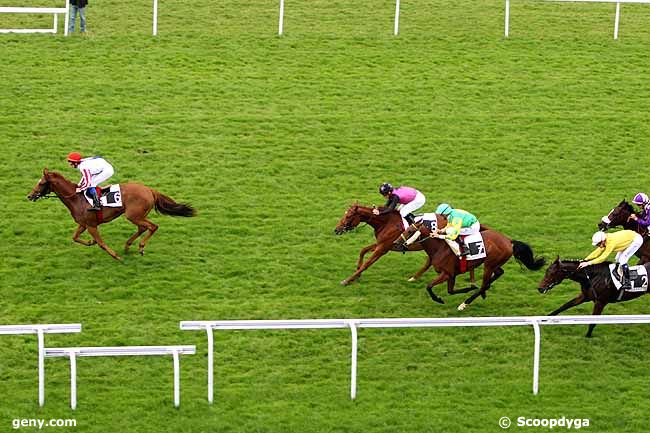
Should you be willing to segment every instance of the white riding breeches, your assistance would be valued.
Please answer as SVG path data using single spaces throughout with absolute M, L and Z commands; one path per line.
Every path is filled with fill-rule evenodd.
M 641 246 L 643 243 L 643 237 L 637 233 L 634 238 L 634 239 L 626 249 L 617 253 L 616 258 L 616 262 L 620 264 L 626 264 L 634 254 Z
M 107 164 L 100 172 L 96 174 L 92 174 L 89 187 L 95 187 L 109 179 L 114 173 L 113 167 Z
M 410 202 L 401 206 L 398 210 L 403 218 L 410 213 L 414 212 L 425 204 L 426 198 L 422 193 L 418 192 L 415 198 Z
M 468 227 L 462 228 L 461 228 L 459 232 L 459 235 L 464 236 L 475 234 L 480 232 L 480 224 L 478 221 Z

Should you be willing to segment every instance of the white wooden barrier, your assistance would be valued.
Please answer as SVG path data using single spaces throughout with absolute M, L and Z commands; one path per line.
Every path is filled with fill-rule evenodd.
M 64 23 L 64 35 L 68 36 L 69 4 L 69 0 L 66 0 L 66 5 L 62 8 L 36 7 L 0 7 L 0 13 L 17 13 L 40 14 L 53 14 L 53 27 L 46 29 L 0 29 L 0 33 L 51 33 L 56 34 L 58 30 L 58 15 L 63 13 L 65 18 Z
M 76 409 L 77 403 L 76 368 L 76 357 L 83 357 L 126 356 L 163 356 L 170 355 L 173 357 L 174 379 L 174 404 L 177 408 L 180 403 L 180 373 L 179 356 L 183 354 L 195 354 L 195 346 L 124 346 L 120 347 L 80 347 L 58 348 L 45 348 L 45 357 L 68 357 L 70 361 L 70 372 L 71 388 L 70 397 L 72 410 Z
M 35 325 L 4 325 L 0 326 L 0 335 L 36 334 L 38 342 L 38 391 L 39 405 L 43 407 L 45 394 L 44 391 L 44 334 L 48 333 L 77 333 L 81 332 L 81 324 L 39 324 Z
M 634 324 L 650 324 L 650 315 L 612 315 L 610 316 L 525 316 L 503 317 L 439 318 L 364 319 L 283 320 L 187 321 L 180 321 L 180 330 L 197 330 L 206 331 L 208 342 L 208 402 L 213 403 L 214 387 L 214 339 L 213 330 L 302 329 L 318 329 L 349 328 L 351 332 L 351 379 L 350 395 L 351 399 L 356 399 L 358 337 L 357 328 L 461 327 L 520 326 L 532 326 L 534 331 L 533 382 L 533 393 L 538 395 L 539 387 L 539 370 L 541 346 L 541 325 Z
M 618 35 L 620 16 L 620 3 L 635 3 L 644 4 L 650 3 L 650 0 L 546 0 L 544 1 L 567 2 L 586 2 L 591 3 L 595 2 L 608 3 L 616 3 L 615 21 L 614 30 L 614 39 L 618 39 Z M 510 0 L 505 0 L 505 28 L 504 32 L 505 38 L 509 36 L 510 5 Z

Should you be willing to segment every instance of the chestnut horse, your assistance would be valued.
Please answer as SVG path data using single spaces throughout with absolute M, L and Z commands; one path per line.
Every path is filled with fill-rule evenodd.
M 546 263 L 544 258 L 535 258 L 530 246 L 523 242 L 517 240 L 513 240 L 494 230 L 486 227 L 481 233 L 483 238 L 486 254 L 485 258 L 466 261 L 466 270 L 472 270 L 484 263 L 484 268 L 482 284 L 478 291 L 473 294 L 457 307 L 461 312 L 479 296 L 486 298 L 486 292 L 494 281 L 504 274 L 502 267 L 513 255 L 517 261 L 523 264 L 530 270 L 538 270 Z M 475 289 L 474 287 L 459 289 L 454 289 L 456 276 L 461 273 L 460 266 L 461 262 L 444 240 L 430 237 L 431 231 L 421 224 L 420 229 L 422 234 L 425 238 L 422 243 L 429 257 L 429 262 L 440 275 L 427 285 L 426 289 L 433 301 L 443 304 L 445 302 L 433 292 L 432 287 L 446 281 L 449 294 L 465 293 Z M 416 230 L 418 225 L 408 228 L 405 237 Z M 443 226 L 447 225 L 445 216 L 438 216 L 445 219 Z
M 570 308 L 586 302 L 594 302 L 592 315 L 600 315 L 607 304 L 626 301 L 640 297 L 648 292 L 624 292 L 621 300 L 618 299 L 619 293 L 612 280 L 609 268 L 610 263 L 606 262 L 578 269 L 580 260 L 560 260 L 559 255 L 546 271 L 545 275 L 538 287 L 540 293 L 545 294 L 565 279 L 569 279 L 580 284 L 581 292 L 574 298 L 570 300 L 549 314 L 552 317 Z M 586 337 L 591 338 L 595 325 L 590 323 Z M 650 276 L 650 262 L 644 264 Z
M 33 202 L 53 192 L 65 205 L 78 225 L 73 235 L 73 240 L 87 246 L 97 244 L 115 259 L 122 260 L 102 239 L 98 230 L 98 224 L 110 222 L 124 213 L 128 220 L 137 226 L 137 232 L 126 241 L 125 253 L 135 240 L 146 231 L 148 232 L 139 244 L 139 253 L 144 255 L 144 249 L 147 242 L 159 227 L 147 218 L 148 213 L 155 208 L 157 212 L 168 215 L 190 217 L 195 215 L 195 211 L 190 205 L 177 203 L 170 198 L 153 189 L 141 184 L 135 183 L 120 184 L 122 203 L 122 207 L 103 207 L 101 212 L 89 212 L 90 205 L 81 193 L 76 193 L 77 185 L 56 172 L 44 168 L 42 177 L 27 198 Z M 83 240 L 78 237 L 87 229 L 94 240 Z
M 341 281 L 341 285 L 346 285 L 355 280 L 370 266 L 389 251 L 397 251 L 402 252 L 423 250 L 423 246 L 418 241 L 410 245 L 407 250 L 394 243 L 404 231 L 402 217 L 398 211 L 393 211 L 378 215 L 373 214 L 374 207 L 365 207 L 355 203 L 346 212 L 333 231 L 338 235 L 354 230 L 362 222 L 373 226 L 376 242 L 361 249 L 357 263 L 357 269 L 351 276 Z M 432 265 L 430 256 L 424 266 L 408 280 L 415 281 Z M 370 251 L 374 252 L 364 264 L 364 255 Z M 442 223 L 441 215 L 437 215 L 439 224 L 446 224 L 446 219 Z M 474 271 L 470 275 L 471 284 L 474 285 Z M 408 239 L 403 236 L 403 240 Z
M 644 237 L 644 241 L 641 247 L 636 251 L 635 255 L 640 258 L 638 264 L 644 264 L 650 261 L 650 241 L 647 228 L 638 224 L 635 220 L 631 219 L 631 215 L 635 214 L 633 206 L 624 199 L 614 208 L 606 216 L 602 217 L 601 221 L 598 225 L 600 230 L 605 231 L 612 227 L 620 226 L 624 229 L 632 230 L 640 234 Z

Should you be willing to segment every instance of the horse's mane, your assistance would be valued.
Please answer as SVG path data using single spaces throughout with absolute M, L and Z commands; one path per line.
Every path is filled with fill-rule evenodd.
M 634 213 L 634 209 L 632 205 L 624 199 L 619 205 L 619 206 L 623 206 L 625 209 L 631 213 Z

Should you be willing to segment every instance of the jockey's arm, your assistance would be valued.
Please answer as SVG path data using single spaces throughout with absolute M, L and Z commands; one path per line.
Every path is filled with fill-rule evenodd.
M 387 201 L 384 208 L 380 212 L 380 214 L 384 214 L 392 211 L 395 210 L 399 202 L 399 197 L 395 195 L 391 195 Z
M 586 261 L 591 265 L 592 265 L 604 262 L 613 251 L 614 247 L 614 242 L 607 242 L 604 248 L 600 247 L 596 249 L 586 257 L 583 259 Z
M 91 174 L 89 170 L 87 169 L 81 169 L 82 176 L 77 187 L 77 192 L 79 192 L 89 187 L 90 186 Z
M 453 217 L 447 224 L 444 228 L 440 229 L 439 233 L 445 233 L 445 238 L 453 240 L 459 236 L 462 225 L 462 218 L 458 217 Z
M 636 221 L 639 225 L 647 228 L 650 224 L 650 212 L 647 210 L 645 208 L 637 218 Z

